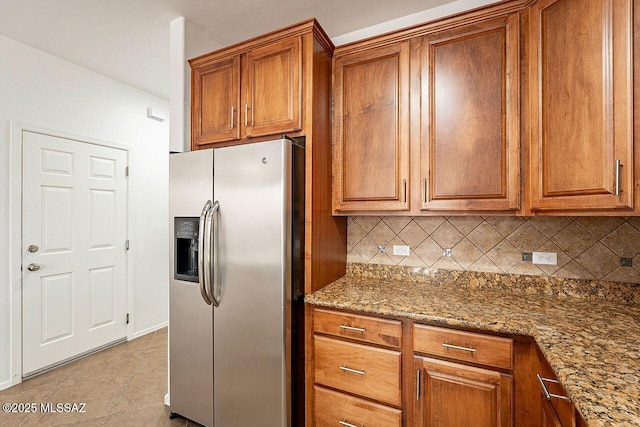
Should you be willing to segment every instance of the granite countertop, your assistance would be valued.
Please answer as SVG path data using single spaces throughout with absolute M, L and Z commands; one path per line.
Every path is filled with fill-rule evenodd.
M 381 315 L 403 317 L 421 321 L 533 337 L 577 408 L 590 427 L 603 426 L 640 426 L 640 306 L 637 302 L 640 284 L 611 284 L 612 290 L 607 292 L 607 282 L 567 281 L 567 286 L 544 279 L 522 276 L 459 272 L 441 273 L 419 269 L 382 268 L 382 272 L 373 272 L 362 263 L 349 268 L 346 276 L 305 298 L 307 304 L 358 311 Z

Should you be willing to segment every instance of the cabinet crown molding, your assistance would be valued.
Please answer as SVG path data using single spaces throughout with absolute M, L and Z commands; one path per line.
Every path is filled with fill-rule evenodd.
M 265 46 L 292 37 L 312 33 L 331 57 L 335 48 L 329 37 L 314 17 L 310 19 L 258 36 L 188 60 L 192 68 L 208 64 L 208 63 L 219 60 L 225 57 L 229 57 L 242 54 L 248 51 Z
M 506 0 L 499 3 L 490 4 L 469 11 L 465 11 L 442 18 L 437 19 L 398 30 L 392 31 L 335 47 L 334 57 L 338 57 L 374 47 L 386 45 L 427 35 L 433 33 L 471 24 L 522 11 L 534 3 L 539 0 Z

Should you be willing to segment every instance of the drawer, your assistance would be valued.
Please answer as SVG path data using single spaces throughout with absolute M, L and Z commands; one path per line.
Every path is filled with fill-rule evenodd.
M 320 387 L 315 386 L 315 415 L 314 417 L 316 426 L 333 426 L 337 427 L 353 425 L 360 426 L 402 427 L 402 411 L 398 409 L 389 407 Z
M 513 369 L 513 343 L 512 339 L 481 334 L 423 325 L 414 324 L 413 335 L 414 351 L 434 355 L 496 367 L 508 369 Z
M 315 336 L 315 382 L 320 384 L 397 406 L 401 406 L 401 352 L 383 349 L 347 342 L 321 336 Z
M 374 317 L 352 314 L 343 313 L 319 309 L 314 309 L 314 332 L 321 333 L 377 344 L 400 348 L 402 344 L 402 323 L 399 321 L 382 319 Z

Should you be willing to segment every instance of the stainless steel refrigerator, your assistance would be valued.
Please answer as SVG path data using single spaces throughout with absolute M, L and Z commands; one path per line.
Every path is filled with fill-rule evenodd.
M 171 249 L 169 343 L 169 384 L 171 417 L 179 415 L 207 426 L 224 427 L 262 426 L 267 427 L 302 425 L 295 415 L 303 412 L 303 313 L 302 300 L 304 273 L 304 143 L 283 137 L 278 140 L 170 155 L 170 219 L 173 244 Z

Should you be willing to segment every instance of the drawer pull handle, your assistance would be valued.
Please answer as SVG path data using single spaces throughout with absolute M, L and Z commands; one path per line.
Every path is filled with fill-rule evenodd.
M 347 366 L 339 366 L 339 370 L 340 369 L 344 371 L 361 375 L 365 375 L 365 371 L 361 370 L 358 370 L 346 367 Z
M 339 421 L 339 424 L 346 427 L 364 427 L 364 424 L 363 424 L 360 426 L 355 425 L 347 422 L 345 418 L 344 420 Z
M 555 398 L 563 400 L 570 401 L 570 399 L 566 396 L 559 395 L 551 393 L 549 393 L 546 387 L 545 382 L 549 382 L 557 384 L 559 384 L 559 381 L 553 379 L 545 378 L 541 377 L 540 374 L 536 374 L 537 378 L 539 382 L 543 393 L 546 399 L 549 400 L 552 398 Z
M 342 329 L 353 331 L 362 332 L 366 332 L 366 329 L 364 328 L 355 327 L 344 325 L 343 325 L 338 326 Z
M 446 348 L 454 349 L 459 350 L 471 352 L 475 352 L 478 351 L 474 348 L 470 347 L 464 347 L 451 344 L 447 343 L 443 343 L 442 346 Z

